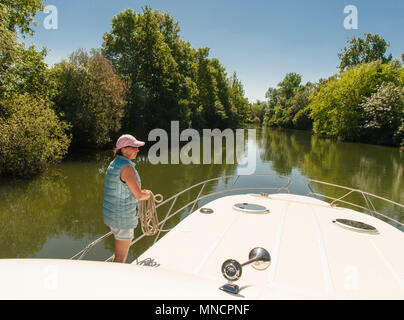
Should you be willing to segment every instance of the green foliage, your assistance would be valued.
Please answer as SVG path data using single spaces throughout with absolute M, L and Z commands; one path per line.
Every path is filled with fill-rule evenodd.
M 363 133 L 363 121 L 360 103 L 366 98 L 371 96 L 383 82 L 391 82 L 395 84 L 399 83 L 401 70 L 397 69 L 397 65 L 392 63 L 382 65 L 379 61 L 366 64 L 363 64 L 356 68 L 350 68 L 338 77 L 330 80 L 325 84 L 320 87 L 319 91 L 312 99 L 308 107 L 311 111 L 310 116 L 313 120 L 313 130 L 316 133 L 339 138 L 344 140 L 359 141 Z
M 382 63 L 386 63 L 392 60 L 392 55 L 390 54 L 387 58 L 385 55 L 387 48 L 391 45 L 385 41 L 381 36 L 377 34 L 373 35 L 369 33 L 365 33 L 366 39 L 358 38 L 353 37 L 352 39 L 347 42 L 349 46 L 344 48 L 343 52 L 339 53 L 338 56 L 341 61 L 339 67 L 341 71 L 345 70 L 347 67 L 351 67 L 356 66 L 362 63 L 368 63 L 374 61 L 380 60 Z
M 401 68 L 400 73 L 400 85 L 403 86 L 404 86 L 404 68 Z
M 302 130 L 308 130 L 312 129 L 312 121 L 310 118 L 310 110 L 306 108 L 302 109 L 300 109 L 295 115 L 292 120 L 292 121 L 294 128 Z
M 206 128 L 209 123 L 213 127 L 217 127 L 216 118 L 215 102 L 217 98 L 217 89 L 215 81 L 212 72 L 208 57 L 209 53 L 209 48 L 200 48 L 197 53 L 197 74 L 196 81 L 198 92 L 197 103 L 201 110 L 201 118 L 202 126 Z
M 28 94 L 24 94 L 16 96 L 11 100 L 7 102 L 10 111 L 10 116 L 6 117 L 0 117 L 0 175 L 10 175 L 24 177 L 39 173 L 45 170 L 49 164 L 60 160 L 67 152 L 70 141 L 70 137 L 65 132 L 68 128 L 67 124 L 59 120 L 55 113 L 50 107 L 49 101 L 38 97 L 33 97 Z
M 104 34 L 103 52 L 113 63 L 116 68 L 128 82 L 129 89 L 128 104 L 126 112 L 125 127 L 131 131 L 135 128 L 150 128 L 154 126 L 165 128 L 170 124 L 169 120 L 177 119 L 184 123 L 188 123 L 190 113 L 187 105 L 184 105 L 193 90 L 192 86 L 186 74 L 181 74 L 179 69 L 186 70 L 189 66 L 183 63 L 179 65 L 173 57 L 192 56 L 187 45 L 180 40 L 178 36 L 179 29 L 177 25 L 168 15 L 164 15 L 158 11 L 152 11 L 150 7 L 146 7 L 141 15 L 130 9 L 126 9 L 112 19 L 112 32 Z
M 17 56 L 19 61 L 15 63 L 12 68 L 14 78 L 11 90 L 19 94 L 27 92 L 33 95 L 46 96 L 53 94 L 55 86 L 50 76 L 49 70 L 47 64 L 44 62 L 47 52 L 46 48 L 39 52 L 33 45 L 26 50 L 22 45 Z
M 232 110 L 231 119 L 233 119 L 229 126 L 233 128 L 240 128 L 244 127 L 250 113 L 248 99 L 244 97 L 244 89 L 241 81 L 237 78 L 237 74 L 234 72 L 230 79 L 231 102 L 234 107 Z
M 9 30 L 7 28 L 8 21 L 5 19 L 0 19 L 0 117 L 6 114 L 5 106 L 3 102 L 7 95 L 12 85 L 13 79 L 13 74 L 10 69 L 15 63 L 18 50 L 16 39 L 16 33 Z M 2 6 L 0 7 L 0 12 L 3 18 Z
M 65 60 L 55 66 L 52 71 L 55 80 L 57 84 L 57 92 L 53 98 L 55 104 L 54 108 L 61 117 L 72 125 L 73 143 L 76 146 L 102 146 L 111 141 L 111 136 L 120 130 L 125 102 L 125 98 L 127 90 L 125 83 L 120 77 L 114 69 L 110 61 L 97 51 L 93 51 L 91 56 L 86 52 L 82 50 L 78 50 L 70 56 L 68 61 Z
M 300 86 L 301 80 L 301 76 L 295 73 L 288 73 L 282 81 L 278 84 L 279 88 L 279 95 L 281 99 L 280 103 L 285 104 L 286 100 L 290 99 L 295 96 L 296 91 Z
M 43 10 L 43 4 L 44 0 L 2 0 L 0 4 L 0 8 L 1 20 L 7 20 L 7 28 L 12 31 L 15 31 L 18 27 L 22 34 L 28 33 L 29 34 L 33 34 L 33 31 L 31 27 L 31 23 L 37 24 L 32 20 L 39 10 Z
M 71 129 L 73 144 L 83 146 L 101 146 L 111 141 L 111 137 L 117 134 L 123 122 L 125 131 L 145 130 L 157 127 L 168 129 L 171 120 L 179 120 L 182 128 L 192 126 L 196 128 L 211 127 L 243 127 L 250 114 L 248 101 L 244 96 L 243 86 L 236 76 L 228 77 L 224 68 L 217 59 L 210 59 L 208 47 L 197 50 L 179 37 L 180 27 L 169 14 L 153 10 L 147 6 L 139 14 L 129 8 L 112 18 L 112 31 L 103 35 L 104 42 L 101 50 L 92 52 L 91 56 L 79 50 L 49 70 L 44 60 L 47 50 L 38 51 L 34 46 L 27 48 L 17 41 L 17 33 L 32 34 L 31 24 L 35 15 L 43 6 L 43 0 L 3 0 L 0 5 L 0 114 L 2 142 L 2 166 L 0 174 L 31 175 L 45 169 L 49 163 L 59 160 L 66 152 L 71 138 L 65 134 L 65 130 Z M 26 143 L 30 146 L 26 155 L 26 163 L 13 151 L 12 146 L 19 146 Z M 18 116 L 27 128 L 25 134 L 18 134 Z M 42 158 L 37 154 L 38 147 L 45 150 Z M 30 114 L 32 122 L 28 121 L 26 114 Z M 46 115 L 49 119 L 40 125 Z M 36 126 L 37 132 L 29 126 Z M 47 130 L 54 132 L 47 136 Z M 57 120 L 55 113 L 62 119 Z
M 251 115 L 249 121 L 251 123 L 258 124 L 262 125 L 264 120 L 265 113 L 267 108 L 267 104 L 266 102 L 262 102 L 258 100 L 257 100 L 255 104 L 252 104 L 250 108 L 251 110 Z
M 13 95 L 20 95 L 26 93 L 35 96 L 47 97 L 54 91 L 54 84 L 49 76 L 49 72 L 47 65 L 44 61 L 46 54 L 46 48 L 39 52 L 33 45 L 27 49 L 25 45 L 17 42 L 17 33 L 7 29 L 7 20 L 0 21 L 0 112 L 0 116 L 6 112 L 4 103 L 2 102 L 12 98 Z
M 207 48 L 198 49 L 197 62 L 198 66 L 197 79 L 198 98 L 197 100 L 200 107 L 202 119 L 197 120 L 195 124 L 201 123 L 202 127 L 209 128 L 224 128 L 228 127 L 233 128 L 244 127 L 250 113 L 248 104 L 248 100 L 244 96 L 244 89 L 235 72 L 228 80 L 224 67 L 222 67 L 217 59 L 208 59 L 209 49 Z
M 404 145 L 404 87 L 397 86 L 392 83 L 383 83 L 378 87 L 377 91 L 363 101 L 359 106 L 363 109 L 364 127 L 364 134 L 370 142 L 378 144 L 385 144 Z
M 29 24 L 34 13 L 34 1 L 5 1 L 10 7 L 0 6 L 0 13 L 3 19 L 0 20 L 0 137 L 0 175 L 11 175 L 25 177 L 39 173 L 46 169 L 49 164 L 60 160 L 66 153 L 71 139 L 65 132 L 68 128 L 67 124 L 59 119 L 51 108 L 50 97 L 54 92 L 55 87 L 46 64 L 43 61 L 46 54 L 46 49 L 39 52 L 32 46 L 28 49 L 22 44 L 17 42 L 17 32 L 14 27 L 20 27 L 23 33 L 29 31 Z
M 179 35 L 180 28 L 169 14 L 153 10 L 147 6 L 139 14 L 133 10 L 127 9 L 112 18 L 112 30 L 104 35 L 103 52 L 127 81 L 129 89 L 127 109 L 125 114 L 124 125 L 128 131 L 145 130 L 157 127 L 168 129 L 171 120 L 179 120 L 182 128 L 191 126 L 195 128 L 212 127 L 224 128 L 244 125 L 248 115 L 248 102 L 243 96 L 242 86 L 237 79 L 227 78 L 225 68 L 221 66 L 218 60 L 208 58 L 209 48 L 192 49 L 189 43 L 182 40 Z
M 301 76 L 295 73 L 288 73 L 282 81 L 278 84 L 278 88 L 269 88 L 266 94 L 268 101 L 268 107 L 266 111 L 264 122 L 267 126 L 276 127 L 302 129 L 311 129 L 311 121 L 308 116 L 308 112 L 306 108 L 310 100 L 310 96 L 317 87 L 309 82 L 305 85 L 301 85 Z

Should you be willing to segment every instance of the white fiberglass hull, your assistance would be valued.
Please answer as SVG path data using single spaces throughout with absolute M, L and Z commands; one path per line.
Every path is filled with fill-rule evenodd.
M 202 208 L 211 208 L 214 213 L 206 214 L 196 210 L 147 250 L 132 264 L 123 264 L 100 262 L 53 259 L 0 259 L 0 299 L 201 299 L 404 299 L 404 233 L 390 225 L 372 216 L 347 209 L 331 207 L 328 203 L 309 197 L 286 194 L 278 194 L 267 196 L 245 194 L 222 197 L 207 204 Z M 234 259 L 242 263 L 247 261 L 250 250 L 256 247 L 266 248 L 271 256 L 271 265 L 265 270 L 259 271 L 249 266 L 243 267 L 242 276 L 236 283 L 241 289 L 238 295 L 229 294 L 218 288 L 227 282 L 221 272 L 221 264 L 228 259 Z M 378 230 L 377 235 L 349 230 L 334 223 L 335 219 L 351 219 L 371 225 Z M 232 208 L 235 203 L 251 203 L 265 206 L 270 212 L 248 213 Z M 135 265 L 141 261 L 150 261 L 154 266 Z
M 140 256 L 138 260 L 151 258 L 161 266 L 157 268 L 179 271 L 212 281 L 218 286 L 222 285 L 226 282 L 221 273 L 221 264 L 228 259 L 234 259 L 242 263 L 247 261 L 250 250 L 256 247 L 267 248 L 272 260 L 270 267 L 263 271 L 258 271 L 249 266 L 243 267 L 241 278 L 235 283 L 242 288 L 239 294 L 249 299 L 404 299 L 404 233 L 390 225 L 374 217 L 348 209 L 331 207 L 328 203 L 309 197 L 286 194 L 277 194 L 266 197 L 255 195 L 237 195 L 220 198 L 203 206 L 213 209 L 214 213 L 204 214 L 197 210 L 182 221 L 172 230 Z M 370 234 L 348 230 L 337 225 L 332 221 L 343 218 L 359 221 L 372 225 L 378 230 L 378 234 Z M 268 208 L 270 213 L 246 213 L 232 208 L 235 203 L 256 203 Z

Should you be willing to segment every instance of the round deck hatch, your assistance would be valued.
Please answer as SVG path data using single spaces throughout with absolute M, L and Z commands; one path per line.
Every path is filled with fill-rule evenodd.
M 365 223 L 353 220 L 345 219 L 337 219 L 332 222 L 344 228 L 354 231 L 360 232 L 371 233 L 375 234 L 379 231 L 374 227 Z
M 256 204 L 252 203 L 238 203 L 233 206 L 233 209 L 244 212 L 249 213 L 269 213 L 269 209 L 261 205 Z

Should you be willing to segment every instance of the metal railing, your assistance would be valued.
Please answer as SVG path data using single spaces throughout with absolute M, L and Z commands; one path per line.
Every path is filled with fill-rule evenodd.
M 309 195 L 317 196 L 325 198 L 331 200 L 330 206 L 332 207 L 336 206 L 336 203 L 339 202 L 359 208 L 364 210 L 368 212 L 373 216 L 377 215 L 378 216 L 385 218 L 399 225 L 404 226 L 404 224 L 396 220 L 377 211 L 373 203 L 370 198 L 371 197 L 377 198 L 377 199 L 385 201 L 397 206 L 404 208 L 404 205 L 398 203 L 382 197 L 360 190 L 334 184 L 312 179 L 308 179 L 308 186 L 310 190 Z M 343 189 L 348 190 L 344 195 L 338 198 L 327 196 L 323 194 L 317 193 L 313 191 L 310 185 L 312 183 L 316 183 L 326 185 Z M 356 193 L 362 196 L 367 206 L 367 207 L 362 206 L 354 203 L 341 200 L 354 193 Z
M 192 213 L 198 202 L 202 200 L 216 195 L 238 191 L 259 190 L 274 190 L 277 192 L 286 191 L 290 194 L 289 186 L 291 185 L 292 181 L 291 177 L 272 174 L 255 174 L 251 175 L 233 175 L 220 177 L 203 181 L 183 190 L 160 203 L 156 205 L 156 209 L 171 201 L 171 204 L 163 220 L 158 223 L 159 229 L 162 229 L 167 221 L 171 218 L 182 212 L 187 208 L 192 205 L 192 207 L 189 212 Z M 316 197 L 320 196 L 324 198 L 333 200 L 332 201 L 329 206 L 334 207 L 337 202 L 343 203 L 357 207 L 367 211 L 372 215 L 378 215 L 390 220 L 404 227 L 404 224 L 392 218 L 382 214 L 376 211 L 375 207 L 369 197 L 370 196 L 383 200 L 400 207 L 404 209 L 404 205 L 392 201 L 363 191 L 358 189 L 354 189 L 313 179 L 308 179 L 307 185 L 310 190 L 308 194 Z M 288 180 L 287 184 L 281 187 L 246 187 L 225 189 L 217 191 L 204 195 L 202 193 L 208 183 L 234 178 L 233 186 L 235 185 L 239 178 L 244 176 L 247 177 L 255 177 L 259 176 L 268 177 L 274 177 Z M 316 183 L 331 186 L 348 190 L 348 192 L 341 197 L 335 198 L 318 193 L 313 191 L 311 187 L 311 183 Z M 180 208 L 173 213 L 171 213 L 179 197 L 185 193 L 196 189 L 197 187 L 201 187 L 196 198 Z M 111 231 L 89 244 L 82 250 L 69 259 L 76 259 L 80 260 L 84 258 L 87 253 L 97 244 L 112 235 Z M 362 195 L 367 205 L 368 208 L 342 200 L 352 193 L 358 193 Z M 143 234 L 132 241 L 131 246 L 147 236 Z M 159 239 L 160 235 L 163 231 L 159 230 L 154 240 L 153 244 Z M 112 261 L 114 257 L 113 255 L 104 261 Z

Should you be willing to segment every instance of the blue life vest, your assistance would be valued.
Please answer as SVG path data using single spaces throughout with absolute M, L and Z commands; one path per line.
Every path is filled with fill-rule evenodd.
M 110 164 L 106 172 L 104 189 L 103 214 L 104 223 L 111 227 L 121 229 L 131 229 L 136 227 L 138 223 L 138 200 L 135 198 L 125 182 L 120 179 L 120 173 L 123 168 L 129 165 L 132 167 L 136 175 L 140 187 L 141 183 L 140 177 L 135 167 L 135 164 L 126 157 L 118 155 Z

